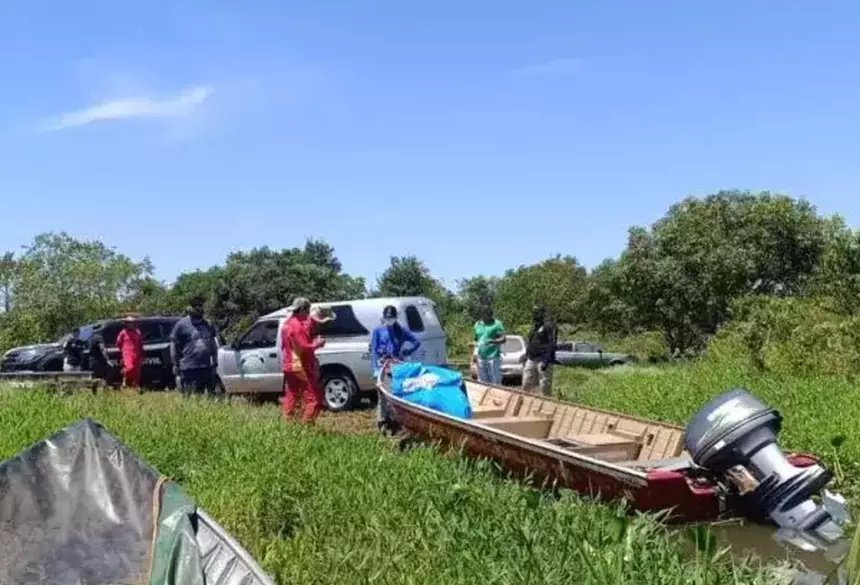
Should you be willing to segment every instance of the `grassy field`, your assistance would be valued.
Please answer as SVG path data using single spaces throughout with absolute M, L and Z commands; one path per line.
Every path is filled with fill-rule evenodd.
M 810 452 L 822 457 L 835 473 L 834 485 L 856 506 L 860 504 L 860 381 L 842 377 L 819 377 L 799 378 L 795 376 L 757 375 L 742 367 L 732 367 L 702 362 L 688 365 L 635 368 L 587 372 L 571 369 L 558 369 L 555 386 L 562 396 L 596 406 L 635 414 L 664 421 L 685 424 L 696 410 L 721 392 L 738 387 L 746 388 L 766 404 L 779 410 L 783 416 L 783 427 L 778 439 L 781 447 Z
M 279 583 L 485 584 L 714 584 L 764 584 L 780 582 L 775 571 L 704 554 L 692 557 L 682 554 L 683 535 L 670 535 L 663 526 L 643 516 L 626 520 L 612 507 L 585 502 L 570 493 L 553 499 L 520 483 L 501 479 L 488 467 L 422 447 L 401 453 L 394 443 L 373 435 L 345 435 L 325 428 L 309 429 L 279 421 L 276 409 L 183 401 L 175 395 L 79 395 L 67 398 L 38 391 L 0 390 L 0 459 L 10 456 L 85 415 L 96 419 L 159 470 L 179 481 L 195 499 L 241 541 Z M 636 406 L 648 410 L 651 401 L 640 394 Z M 582 390 L 596 400 L 597 387 Z

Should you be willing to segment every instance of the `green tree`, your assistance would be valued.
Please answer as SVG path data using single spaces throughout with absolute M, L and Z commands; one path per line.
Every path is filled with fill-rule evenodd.
M 432 275 L 424 263 L 415 256 L 395 257 L 390 257 L 390 264 L 378 279 L 374 296 L 390 297 L 424 296 L 438 301 L 443 287 Z
M 630 307 L 643 326 L 662 330 L 670 348 L 680 351 L 698 348 L 729 319 L 732 299 L 747 295 L 795 296 L 805 293 L 809 288 L 827 243 L 829 221 L 818 216 L 814 207 L 807 202 L 765 192 L 756 194 L 736 191 L 724 191 L 701 199 L 690 197 L 671 207 L 668 213 L 648 230 L 640 227 L 631 228 L 626 249 L 622 254 L 617 267 L 623 302 Z
M 78 240 L 64 232 L 38 234 L 18 260 L 17 280 L 14 289 L 14 299 L 9 316 L 20 342 L 55 339 L 78 325 L 117 314 L 125 307 L 126 302 L 137 294 L 137 285 L 152 274 L 152 265 L 146 257 L 138 263 L 98 241 Z
M 856 314 L 860 308 L 860 232 L 849 229 L 841 217 L 834 217 L 829 224 L 827 243 L 817 270 L 812 288 L 814 294 L 829 297 L 835 301 L 835 309 L 846 315 Z
M 182 283 L 178 281 L 174 288 L 182 286 L 190 293 L 204 295 L 209 301 L 209 313 L 221 330 L 235 332 L 248 326 L 259 317 L 288 305 L 296 296 L 304 296 L 314 301 L 332 301 L 353 298 L 362 298 L 365 294 L 365 280 L 344 274 L 332 247 L 320 240 L 309 240 L 304 247 L 276 251 L 265 247 L 232 253 L 222 268 L 214 268 L 207 272 L 197 273 Z
M 8 252 L 0 256 L 0 306 L 6 314 L 11 310 L 12 304 L 13 290 L 16 283 L 18 271 L 18 264 L 13 252 Z
M 488 306 L 493 307 L 495 303 L 499 285 L 499 278 L 495 277 L 478 276 L 470 278 L 464 279 L 460 281 L 458 289 L 458 296 L 462 305 L 462 309 L 469 320 L 474 321 L 480 318 L 480 313 L 483 308 Z
M 534 265 L 520 267 L 510 270 L 499 280 L 495 300 L 495 311 L 508 328 L 528 325 L 532 307 L 539 304 L 545 306 L 550 315 L 559 323 L 575 323 L 581 319 L 582 304 L 587 290 L 587 272 L 573 256 L 557 256 Z
M 582 306 L 582 315 L 588 326 L 604 334 L 611 333 L 625 335 L 635 332 L 640 329 L 640 322 L 635 311 L 626 300 L 623 275 L 617 260 L 607 259 L 590 272 Z

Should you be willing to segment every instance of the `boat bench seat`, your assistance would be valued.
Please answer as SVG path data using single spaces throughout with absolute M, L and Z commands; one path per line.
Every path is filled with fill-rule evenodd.
M 637 457 L 642 447 L 642 441 L 628 438 L 611 433 L 593 433 L 591 434 L 579 434 L 572 437 L 558 438 L 550 440 L 552 444 L 563 447 L 577 453 L 594 457 L 603 460 L 616 462 L 631 460 Z
M 550 417 L 540 416 L 524 416 L 506 417 L 488 417 L 479 419 L 478 423 L 497 429 L 528 438 L 541 439 L 548 437 L 554 420 Z

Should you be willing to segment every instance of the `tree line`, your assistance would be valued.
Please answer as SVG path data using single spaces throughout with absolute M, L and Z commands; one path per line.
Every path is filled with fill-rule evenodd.
M 585 330 L 614 338 L 650 335 L 670 355 L 694 355 L 729 330 L 758 367 L 767 368 L 766 348 L 771 339 L 792 335 L 787 315 L 808 318 L 811 305 L 848 336 L 860 306 L 860 232 L 851 229 L 840 216 L 821 216 L 810 202 L 771 192 L 723 191 L 703 197 L 688 197 L 670 207 L 664 216 L 650 226 L 631 226 L 624 251 L 589 271 L 572 255 L 551 257 L 539 263 L 512 268 L 500 276 L 479 275 L 459 281 L 453 290 L 445 287 L 417 256 L 394 256 L 375 283 L 346 273 L 331 246 L 321 239 L 310 239 L 301 247 L 277 250 L 265 247 L 231 253 L 221 265 L 181 274 L 170 286 L 156 279 L 150 258 L 133 259 L 98 241 L 78 240 L 65 233 L 42 233 L 20 251 L 0 255 L 0 350 L 22 343 L 56 339 L 78 324 L 127 312 L 146 314 L 180 314 L 191 296 L 200 295 L 207 299 L 207 313 L 228 338 L 264 314 L 287 305 L 296 296 L 329 301 L 370 296 L 424 295 L 436 301 L 456 345 L 485 304 L 491 304 L 510 330 L 526 327 L 532 305 L 543 303 L 563 328 Z M 842 340 L 860 352 L 860 337 Z

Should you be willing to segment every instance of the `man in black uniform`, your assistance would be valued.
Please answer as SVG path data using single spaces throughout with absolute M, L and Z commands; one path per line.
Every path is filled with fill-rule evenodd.
M 552 320 L 547 318 L 545 309 L 539 305 L 533 309 L 533 323 L 527 339 L 526 348 L 526 361 L 524 367 L 522 381 L 522 390 L 532 392 L 538 387 L 540 393 L 547 396 L 551 394 L 552 376 L 552 369 L 555 362 L 555 349 L 557 341 L 557 334 L 555 326 Z
M 81 371 L 83 359 L 83 352 L 85 345 L 84 341 L 80 337 L 80 332 L 79 328 L 75 328 L 71 333 L 70 337 L 66 341 L 63 346 L 64 361 L 63 368 L 63 372 L 77 372 Z
M 89 346 L 89 366 L 94 380 L 101 379 L 107 384 L 109 384 L 108 375 L 111 371 L 102 334 L 99 331 L 91 336 Z

